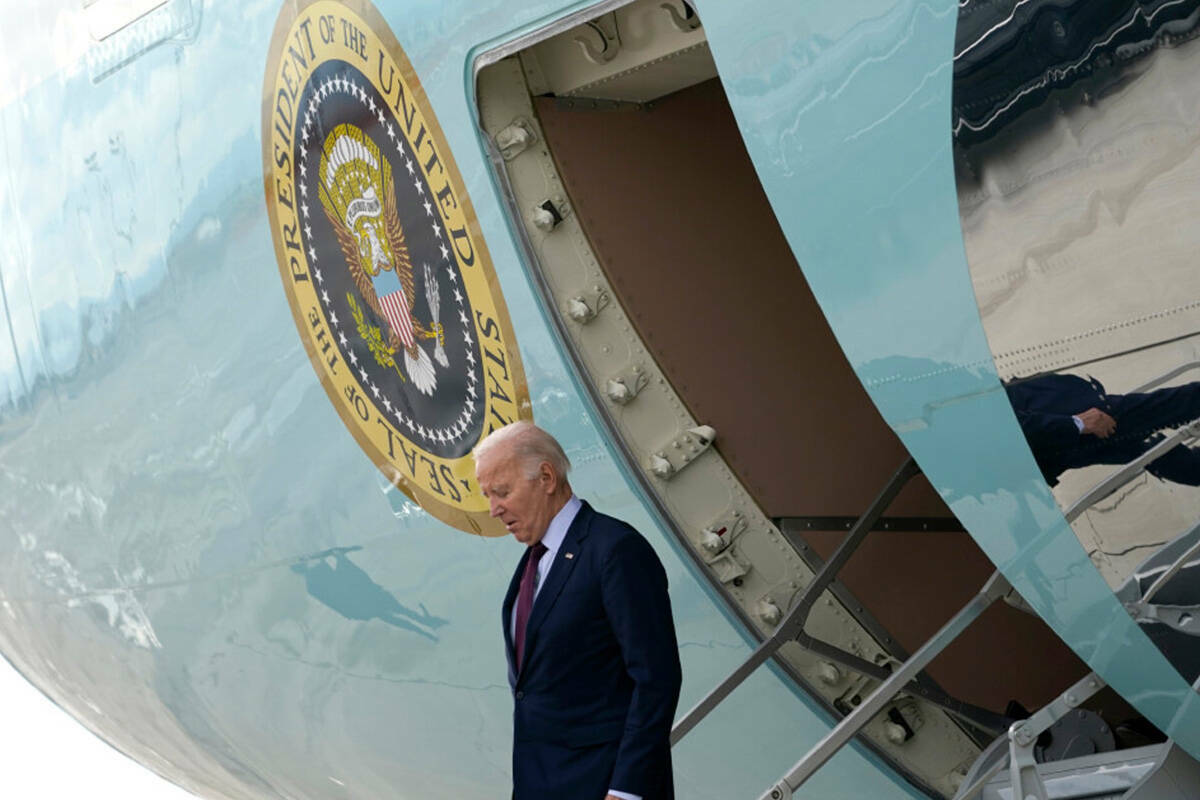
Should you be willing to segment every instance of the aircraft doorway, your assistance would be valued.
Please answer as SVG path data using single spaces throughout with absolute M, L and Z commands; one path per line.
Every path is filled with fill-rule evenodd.
M 702 22 L 683 3 L 637 2 L 598 10 L 481 57 L 476 75 L 480 121 L 527 265 L 560 335 L 625 461 L 698 569 L 755 636 L 767 638 L 908 455 L 879 415 L 830 330 L 785 239 L 746 150 L 704 38 Z M 806 632 L 879 670 L 860 674 L 792 641 L 777 652 L 777 661 L 797 686 L 839 717 L 853 711 L 889 669 L 912 653 L 969 599 L 994 569 L 922 475 L 896 485 L 896 495 L 809 618 Z M 1088 670 L 1038 618 L 998 602 L 930 665 L 921 680 L 937 690 L 927 698 L 905 693 L 862 731 L 870 746 L 931 796 L 950 797 L 1002 721 L 1048 702 Z M 1110 692 L 1089 706 L 1117 723 L 1134 713 Z M 947 712 L 947 698 L 962 704 L 965 715 Z

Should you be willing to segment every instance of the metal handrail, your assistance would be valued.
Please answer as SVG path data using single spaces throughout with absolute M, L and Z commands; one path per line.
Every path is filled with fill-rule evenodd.
M 891 478 L 888 483 L 843 539 L 836 550 L 804 589 L 799 599 L 769 637 L 761 643 L 749 657 L 675 723 L 670 735 L 670 744 L 675 745 L 751 674 L 785 644 L 802 636 L 809 613 L 819 598 L 834 581 L 838 572 L 908 481 L 920 471 L 915 462 L 910 456 Z
M 1012 591 L 1000 572 L 995 572 L 975 597 L 907 660 L 891 673 L 864 702 L 842 720 L 762 796 L 762 800 L 786 800 L 846 744 L 935 657 L 997 599 Z M 754 655 L 685 716 L 676 729 L 681 737 L 780 645 L 768 648 L 779 637 L 807 639 L 802 627 L 812 604 L 828 586 L 865 533 L 863 525 L 889 493 L 886 489 L 833 554 L 773 636 Z M 1028 721 L 1015 723 L 1009 731 L 1010 759 L 999 761 L 955 797 L 970 796 L 977 793 L 987 781 L 1007 765 L 1012 773 L 1014 788 L 1031 782 L 1045 793 L 1031 752 L 1037 735 L 1105 684 L 1093 672 Z M 1092 488 L 1065 513 L 1071 522 L 1092 505 L 1129 481 L 1154 460 L 1182 442 L 1200 437 L 1200 420 L 1193 421 L 1169 436 Z M 1180 570 L 1188 558 L 1200 553 L 1200 541 L 1179 556 L 1146 592 L 1141 602 L 1146 603 Z M 1134 393 L 1150 390 L 1190 370 L 1200 368 L 1200 360 L 1176 368 L 1134 389 Z M 903 467 L 888 487 L 905 481 Z
M 1130 393 L 1141 393 L 1157 387 L 1190 370 L 1200 368 L 1200 360 L 1189 362 L 1134 388 Z
M 1011 720 L 955 700 L 920 683 L 917 678 L 927 665 L 994 601 L 1013 590 L 999 572 L 993 573 L 980 592 L 914 654 L 892 670 L 880 666 L 814 638 L 804 631 L 805 624 L 814 604 L 835 582 L 837 574 L 903 487 L 919 470 L 911 456 L 897 471 L 814 576 L 775 631 L 740 665 L 681 718 L 672 729 L 670 740 L 674 746 L 751 674 L 785 643 L 794 642 L 808 650 L 881 682 L 863 703 L 841 720 L 812 752 L 765 795 L 774 798 L 786 797 L 864 728 L 866 724 L 900 692 L 909 692 L 937 705 L 966 723 L 982 729 L 1003 730 Z
M 1152 576 L 1161 568 L 1163 572 L 1155 577 L 1148 588 L 1143 592 L 1140 598 L 1125 603 L 1126 609 L 1138 623 L 1147 622 L 1163 624 L 1191 635 L 1196 635 L 1190 624 L 1200 610 L 1200 605 L 1181 605 L 1175 604 L 1157 605 L 1153 602 L 1154 598 L 1189 562 L 1195 564 L 1194 558 L 1200 553 L 1200 538 L 1180 552 L 1166 567 L 1157 566 L 1142 573 L 1137 573 L 1130 579 L 1140 585 L 1143 579 Z M 1163 546 L 1164 550 L 1185 536 L 1195 536 L 1200 524 L 1187 531 L 1170 544 Z
M 1079 498 L 1064 514 L 1070 524 L 1090 507 L 1115 491 L 1138 475 L 1151 462 L 1175 446 L 1187 440 L 1200 437 L 1200 420 L 1196 420 L 1183 427 L 1148 451 L 1111 474 Z M 1189 371 L 1200 368 L 1200 359 L 1183 364 L 1136 387 L 1128 393 L 1134 394 L 1142 393 L 1158 387 Z
M 1096 485 L 1076 501 L 1065 513 L 1066 520 L 1071 523 L 1097 502 L 1105 498 L 1137 476 L 1150 463 L 1174 447 L 1184 442 L 1200 437 L 1200 420 L 1196 420 L 1181 428 L 1132 461 L 1123 466 Z
M 1200 540 L 1199 540 L 1180 555 L 1161 576 L 1160 575 L 1147 590 L 1140 601 L 1143 604 L 1149 604 L 1153 598 L 1183 567 L 1187 560 L 1200 553 Z
M 842 720 L 777 782 L 761 796 L 762 800 L 789 800 L 795 791 L 867 725 L 874 716 L 920 672 L 994 602 L 1010 591 L 1011 587 L 999 571 L 993 573 L 978 593 L 953 617 L 853 711 Z
M 989 781 L 1006 768 L 1010 771 L 1010 791 L 1015 798 L 1047 798 L 1046 786 L 1037 770 L 1034 748 L 1040 735 L 1108 684 L 1092 671 L 1027 719 L 1015 722 L 1009 729 L 1007 736 L 998 739 L 987 748 L 972 768 L 972 772 L 988 758 L 992 759 L 990 764 L 977 775 L 968 774 L 969 784 L 964 784 L 954 795 L 953 800 L 970 800 L 978 795 Z M 1008 751 L 1003 757 L 997 753 L 1000 747 Z

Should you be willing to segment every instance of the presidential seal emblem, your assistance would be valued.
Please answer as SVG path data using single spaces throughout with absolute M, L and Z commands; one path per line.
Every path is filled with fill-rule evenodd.
M 263 113 L 263 151 L 267 203 L 281 278 L 301 337 L 328 396 L 357 442 L 394 484 L 434 516 L 465 531 L 493 535 L 507 532 L 487 516 L 488 504 L 475 485 L 472 447 L 491 430 L 530 414 L 528 394 L 511 325 L 468 195 L 431 107 L 401 47 L 378 12 L 366 0 L 313 0 L 284 3 L 274 34 L 266 71 Z

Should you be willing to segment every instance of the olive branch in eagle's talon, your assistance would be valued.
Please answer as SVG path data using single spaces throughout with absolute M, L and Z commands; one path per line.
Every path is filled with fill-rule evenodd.
M 365 313 L 350 291 L 346 295 L 352 316 L 355 320 L 358 334 L 368 346 L 375 360 L 381 367 L 393 369 L 400 376 L 401 380 L 407 382 L 403 374 L 398 367 L 393 356 L 395 351 L 384 341 L 381 329 L 368 323 L 365 318 Z

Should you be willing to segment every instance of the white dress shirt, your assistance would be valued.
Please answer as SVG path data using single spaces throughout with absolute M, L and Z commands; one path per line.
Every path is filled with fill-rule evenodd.
M 551 521 L 541 541 L 547 549 L 538 563 L 534 594 L 535 600 L 552 566 L 556 555 L 570 526 L 582 505 L 582 500 L 573 495 Z M 516 637 L 516 602 L 510 617 L 510 632 L 515 643 Z
M 582 500 L 573 495 L 551 521 L 541 542 L 547 549 L 538 563 L 534 595 L 535 600 L 554 563 L 556 555 L 561 546 L 569 528 L 582 506 Z M 642 800 L 641 796 L 610 789 L 608 794 L 623 800 Z M 516 610 L 515 605 L 510 620 L 510 631 L 515 642 Z

